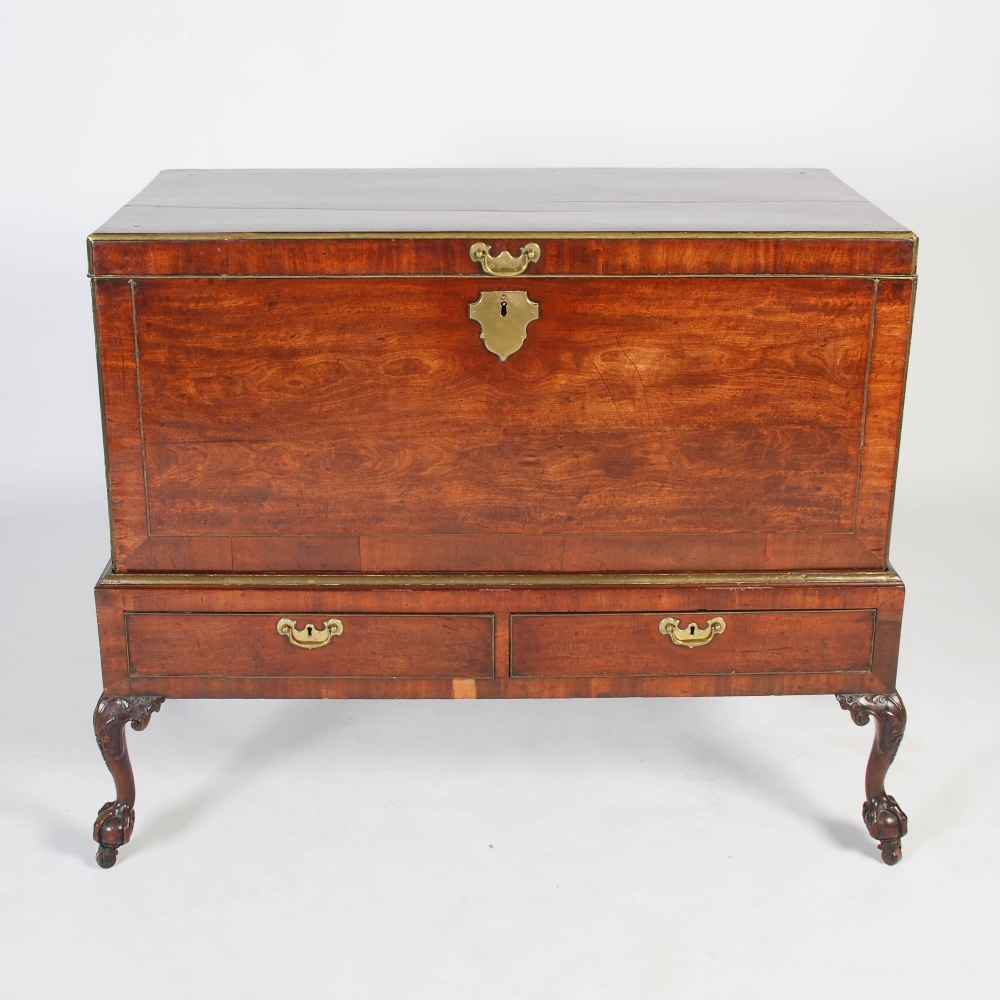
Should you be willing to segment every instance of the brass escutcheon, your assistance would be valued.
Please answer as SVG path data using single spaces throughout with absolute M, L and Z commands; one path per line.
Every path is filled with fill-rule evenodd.
M 681 630 L 679 619 L 667 617 L 661 620 L 659 624 L 660 633 L 668 636 L 674 644 L 687 648 L 691 648 L 707 645 L 718 634 L 723 633 L 726 629 L 726 624 L 724 619 L 720 617 L 714 617 L 708 620 L 706 629 L 701 629 L 693 622 Z
M 527 336 L 527 325 L 539 317 L 539 304 L 531 300 L 525 291 L 483 291 L 478 300 L 469 305 L 469 316 L 481 326 L 480 337 L 488 350 L 498 356 L 501 362 L 521 348 Z
M 276 625 L 276 631 L 280 634 L 286 636 L 292 645 L 306 649 L 313 649 L 320 648 L 328 644 L 333 637 L 341 635 L 344 630 L 343 622 L 335 617 L 325 620 L 321 629 L 312 624 L 307 624 L 301 631 L 297 627 L 297 621 L 287 618 L 281 618 Z
M 470 255 L 471 259 L 480 263 L 484 272 L 493 276 L 514 276 L 522 274 L 532 262 L 539 260 L 541 252 L 539 245 L 535 243 L 529 243 L 521 247 L 520 255 L 515 258 L 506 249 L 495 257 L 490 254 L 491 246 L 479 241 L 470 247 Z

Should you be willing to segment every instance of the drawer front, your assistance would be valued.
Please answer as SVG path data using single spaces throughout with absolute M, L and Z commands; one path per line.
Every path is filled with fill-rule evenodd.
M 859 524 L 878 541 L 886 531 L 911 287 L 860 277 L 525 277 L 499 279 L 479 276 L 431 278 L 143 278 L 122 288 L 101 286 L 98 303 L 117 567 L 125 571 L 356 572 L 573 572 L 693 571 L 882 565 L 884 554 L 858 542 Z M 468 307 L 499 287 L 527 293 L 540 309 L 522 346 L 503 362 L 486 348 Z M 895 325 L 892 343 L 883 348 L 875 305 Z
M 728 612 L 617 614 L 532 614 L 511 616 L 511 675 L 520 677 L 631 676 L 780 673 L 818 671 L 866 671 L 871 668 L 876 612 L 872 610 L 828 611 Z M 678 640 L 694 638 L 707 631 L 710 619 L 722 619 L 724 626 L 701 639 L 702 645 L 677 645 L 670 636 L 670 626 L 660 624 L 674 619 Z
M 212 614 L 128 613 L 126 619 L 129 671 L 132 676 L 321 677 L 484 678 L 493 676 L 493 615 L 354 615 L 330 613 Z M 328 628 L 329 643 L 309 648 L 297 645 L 276 627 L 283 619 L 294 622 L 303 643 L 322 641 L 324 622 L 331 620 L 341 623 Z

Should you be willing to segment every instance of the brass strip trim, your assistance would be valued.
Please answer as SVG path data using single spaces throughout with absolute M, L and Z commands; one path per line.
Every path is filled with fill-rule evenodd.
M 104 372 L 102 366 L 102 353 L 100 319 L 97 301 L 97 282 L 91 279 L 91 299 L 93 319 L 96 371 L 98 383 L 104 464 L 109 531 L 111 552 L 117 552 L 114 518 L 114 503 L 112 487 L 110 455 L 107 429 L 108 427 Z
M 324 684 L 343 682 L 355 684 L 359 682 L 371 682 L 379 685 L 398 683 L 408 685 L 424 682 L 451 682 L 456 680 L 454 674 L 411 676 L 360 674 L 315 674 L 305 675 L 237 674 L 153 674 L 129 672 L 130 680 L 144 685 L 148 682 L 163 681 L 185 682 L 191 680 L 207 680 L 243 683 L 250 681 L 314 681 Z M 477 682 L 493 682 L 499 679 L 491 675 L 456 679 Z M 519 678 L 499 678 L 505 681 L 516 680 L 548 680 L 552 678 Z M 438 696 L 410 695 L 404 700 L 417 700 L 424 697 L 438 698 Z M 229 696 L 211 695 L 186 695 L 183 697 L 212 698 Z M 625 677 L 638 676 L 666 676 L 662 675 L 620 675 Z M 463 697 L 474 698 L 474 693 Z M 854 672 L 840 671 L 841 674 Z
M 707 537 L 716 538 L 720 535 L 761 536 L 807 536 L 813 538 L 840 537 L 854 535 L 853 530 L 838 531 L 805 529 L 782 531 L 777 530 L 720 532 L 714 531 L 612 531 L 588 532 L 584 535 L 562 531 L 518 531 L 508 530 L 491 532 L 481 531 L 474 534 L 462 532 L 390 532 L 376 531 L 339 534 L 329 533 L 301 533 L 283 534 L 238 532 L 234 533 L 205 532 L 194 535 L 190 533 L 158 532 L 154 537 L 161 539 L 187 539 L 198 538 L 231 539 L 259 538 L 272 539 L 351 538 L 436 539 L 443 538 L 480 539 L 484 537 L 495 538 L 608 538 L 672 538 L 677 537 L 703 539 Z
M 144 587 L 225 587 L 234 586 L 260 588 L 324 587 L 339 588 L 384 588 L 445 587 L 479 589 L 545 586 L 549 587 L 702 586 L 804 586 L 818 585 L 893 586 L 902 584 L 900 578 L 891 567 L 885 570 L 790 572 L 625 574 L 359 574 L 352 575 L 324 574 L 215 574 L 117 573 L 106 571 L 98 582 L 99 587 L 137 586 Z
M 585 681 L 598 681 L 640 679 L 645 680 L 674 678 L 678 679 L 727 676 L 742 678 L 747 677 L 781 677 L 846 676 L 868 677 L 873 674 L 869 668 L 861 670 L 844 670 L 819 673 L 811 671 L 788 672 L 780 670 L 764 671 L 740 671 L 729 674 L 720 674 L 716 672 L 702 672 L 694 669 L 677 672 L 651 674 L 645 673 L 611 674 L 562 674 L 512 675 L 510 680 L 522 682 Z M 143 680 L 147 680 L 147 675 L 142 675 Z M 639 697 L 651 697 L 646 694 Z M 214 675 L 204 675 L 209 678 Z M 599 697 L 608 697 L 603 694 Z M 184 677 L 191 675 L 178 675 Z
M 915 275 L 911 294 L 909 314 L 907 324 L 907 341 L 902 378 L 902 392 L 898 414 L 893 473 L 890 488 L 889 507 L 886 534 L 886 554 L 890 551 L 891 540 L 901 447 L 902 429 L 905 410 L 906 391 L 911 352 L 917 287 Z
M 373 232 L 278 232 L 230 231 L 195 233 L 93 233 L 88 236 L 88 241 L 121 241 L 148 242 L 157 241 L 314 240 L 342 239 L 349 240 L 450 239 L 516 239 L 521 238 L 574 239 L 830 239 L 910 241 L 915 243 L 918 237 L 911 231 L 689 231 L 540 231 L 511 230 L 487 232 L 469 231 Z
M 772 608 L 750 609 L 735 607 L 714 607 L 709 611 L 678 611 L 682 616 L 692 618 L 709 613 L 736 615 L 742 617 L 761 615 L 839 615 L 867 612 L 876 617 L 879 609 L 874 607 L 822 608 Z M 603 611 L 510 611 L 510 618 L 536 618 L 563 619 L 569 617 L 589 617 L 624 618 L 640 616 L 654 618 L 664 614 L 662 610 Z M 228 611 L 211 612 L 142 611 L 144 612 L 126 612 L 130 614 L 168 615 L 209 614 L 225 615 L 233 613 Z M 273 612 L 236 612 L 242 615 L 273 616 Z M 369 612 L 351 612 L 355 615 L 365 615 Z M 482 614 L 474 612 L 465 614 Z
M 264 279 L 311 280 L 424 280 L 463 279 L 482 282 L 482 275 L 444 272 L 432 273 L 400 272 L 389 272 L 374 274 L 296 274 L 264 273 L 236 274 L 211 273 L 193 274 L 155 274 L 117 273 L 87 274 L 91 280 L 241 280 Z M 731 272 L 703 273 L 699 272 L 611 273 L 573 273 L 521 275 L 516 280 L 610 279 L 699 278 L 841 279 L 886 280 L 916 280 L 917 274 L 860 274 L 851 272 L 831 273 Z
M 874 349 L 874 342 L 877 319 L 878 297 L 880 282 L 877 277 L 873 283 L 873 289 L 869 336 L 869 347 L 867 356 L 860 427 L 860 435 L 852 526 L 851 533 L 857 535 L 857 516 L 861 490 L 867 415 L 869 400 L 871 369 Z
M 150 513 L 146 447 L 145 436 L 143 403 L 140 370 L 140 352 L 138 338 L 138 326 L 136 296 L 136 278 L 129 279 L 133 332 L 134 354 L 138 411 L 138 418 L 142 459 L 142 470 L 146 519 L 146 530 L 147 536 L 152 536 Z
M 632 680 L 682 681 L 696 677 L 736 679 L 754 677 L 767 677 L 779 679 L 818 679 L 828 682 L 844 677 L 874 677 L 871 670 L 793 671 L 776 670 L 756 672 L 749 671 L 729 674 L 691 672 L 648 674 L 598 674 L 491 677 L 461 678 L 476 682 L 478 690 L 482 691 L 529 686 L 543 687 L 564 681 L 588 681 L 611 682 L 625 686 Z M 343 682 L 368 682 L 381 688 L 453 680 L 455 675 L 411 677 L 362 675 L 325 676 L 321 675 L 211 674 L 129 674 L 130 679 L 148 688 L 158 681 L 182 683 L 200 680 L 220 681 L 232 685 L 244 685 L 250 682 L 297 681 L 326 686 Z M 555 700 L 566 697 L 637 697 L 633 691 L 626 691 L 621 694 L 581 695 L 547 694 L 539 697 Z M 380 693 L 376 698 L 405 700 L 438 699 L 437 695 L 413 695 L 399 696 L 389 693 Z M 208 695 L 184 695 L 185 698 L 224 698 L 230 695 L 214 694 Z M 640 697 L 701 697 L 696 695 L 644 695 Z M 767 695 L 741 693 L 733 697 L 762 697 Z M 856 693 L 854 688 L 843 693 Z

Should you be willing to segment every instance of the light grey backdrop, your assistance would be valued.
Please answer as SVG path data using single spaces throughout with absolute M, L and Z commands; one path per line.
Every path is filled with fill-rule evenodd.
M 703 996 L 797 997 L 806 981 L 817 998 L 894 987 L 912 996 L 988 996 L 999 966 L 988 925 L 997 877 L 999 661 L 994 647 L 1000 486 L 997 277 L 1000 272 L 1000 64 L 995 56 L 999 9 L 989 2 L 621 2 L 281 3 L 41 3 L 0 11 L 0 211 L 2 215 L 0 343 L 3 725 L 0 729 L 0 978 L 35 996 L 95 996 L 124 987 L 151 995 L 275 996 L 311 989 L 339 997 L 496 998 Z M 90 590 L 107 557 L 102 454 L 84 237 L 165 166 L 826 166 L 920 236 L 920 279 L 891 559 L 909 585 L 899 683 L 912 719 L 890 786 L 912 818 L 901 866 L 881 868 L 858 816 L 870 731 L 856 731 L 831 699 L 523 704 L 171 703 L 132 744 L 139 786 L 137 839 L 110 873 L 93 865 L 89 824 L 112 787 L 94 747 L 88 718 L 101 684 Z

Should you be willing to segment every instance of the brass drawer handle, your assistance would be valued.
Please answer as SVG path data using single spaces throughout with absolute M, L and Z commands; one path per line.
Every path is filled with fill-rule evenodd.
M 484 272 L 494 276 L 514 276 L 522 274 L 532 262 L 539 260 L 541 252 L 539 245 L 535 243 L 529 243 L 521 247 L 520 255 L 515 258 L 509 252 L 505 250 L 495 257 L 490 255 L 491 246 L 480 242 L 472 245 L 470 249 L 470 256 L 472 260 L 480 263 Z
M 276 629 L 278 633 L 287 637 L 292 645 L 307 649 L 321 648 L 329 643 L 333 637 L 341 635 L 344 630 L 343 622 L 336 618 L 330 618 L 323 622 L 323 626 L 321 630 L 312 624 L 307 624 L 304 629 L 298 630 L 296 621 L 288 618 L 282 618 L 277 622 Z
M 668 636 L 674 644 L 689 648 L 707 645 L 718 634 L 723 633 L 726 629 L 726 621 L 720 617 L 714 617 L 708 620 L 706 629 L 700 629 L 692 622 L 682 630 L 678 619 L 668 617 L 661 620 L 659 624 L 660 633 Z

